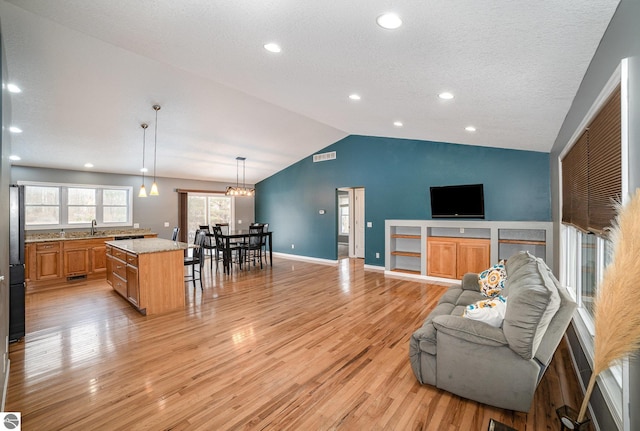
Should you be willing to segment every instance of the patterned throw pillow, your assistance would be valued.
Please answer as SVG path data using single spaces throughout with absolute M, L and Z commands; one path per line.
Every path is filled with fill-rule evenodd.
M 507 278 L 504 260 L 500 260 L 499 263 L 482 272 L 478 276 L 478 281 L 481 293 L 488 297 L 493 297 L 499 294 L 504 288 L 504 283 Z
M 479 301 L 466 307 L 463 316 L 470 319 L 483 322 L 495 327 L 500 327 L 503 322 L 506 310 L 506 306 L 507 298 L 500 295 L 490 299 Z

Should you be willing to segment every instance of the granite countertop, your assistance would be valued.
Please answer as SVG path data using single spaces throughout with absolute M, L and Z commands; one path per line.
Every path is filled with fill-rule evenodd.
M 112 238 L 135 235 L 156 235 L 150 229 L 133 228 L 129 229 L 119 229 L 99 230 L 92 236 L 89 231 L 73 231 L 65 232 L 65 235 L 63 236 L 56 232 L 52 233 L 27 233 L 25 239 L 25 243 L 29 243 L 55 241 L 62 241 L 86 239 Z
M 145 238 L 143 239 L 137 239 L 121 240 L 107 241 L 106 244 L 132 253 L 139 254 L 162 252 L 181 250 L 189 249 L 191 245 L 186 243 L 158 238 Z

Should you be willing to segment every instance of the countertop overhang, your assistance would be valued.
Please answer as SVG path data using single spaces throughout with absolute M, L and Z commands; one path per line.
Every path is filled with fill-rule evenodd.
M 132 253 L 139 254 L 164 252 L 189 249 L 191 245 L 186 243 L 158 238 L 145 238 L 143 239 L 134 239 L 122 240 L 106 241 L 106 244 L 116 248 Z

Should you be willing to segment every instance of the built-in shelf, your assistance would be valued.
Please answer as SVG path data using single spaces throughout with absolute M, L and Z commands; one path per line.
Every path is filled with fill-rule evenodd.
M 553 264 L 552 222 L 524 221 L 441 220 L 385 220 L 385 272 L 407 274 L 421 278 L 454 281 L 453 279 L 429 276 L 428 259 L 428 239 L 437 237 L 455 239 L 469 239 L 485 240 L 489 245 L 489 261 L 494 264 L 500 259 L 507 259 L 514 254 L 524 250 L 544 259 L 551 268 Z
M 395 256 L 400 256 L 419 257 L 417 258 L 421 257 L 421 253 L 420 252 L 416 252 L 398 251 L 394 251 L 390 253 Z

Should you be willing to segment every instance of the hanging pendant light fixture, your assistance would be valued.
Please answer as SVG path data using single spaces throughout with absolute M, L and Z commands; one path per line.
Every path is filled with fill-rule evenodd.
M 236 157 L 237 170 L 237 174 L 236 187 L 228 186 L 225 194 L 228 196 L 253 196 L 255 193 L 255 189 L 247 189 L 245 182 L 245 163 L 246 157 Z M 239 185 L 239 162 L 242 161 L 243 165 L 243 184 L 241 188 Z
M 156 179 L 156 172 L 157 150 L 157 125 L 158 121 L 157 120 L 158 112 L 162 107 L 159 105 L 153 105 L 153 109 L 155 110 L 155 124 L 154 147 L 154 174 L 153 172 L 154 177 L 150 193 L 151 196 L 158 196 L 159 194 Z
M 144 181 L 145 173 L 147 170 L 145 166 L 145 157 L 146 135 L 146 130 L 148 126 L 146 123 L 142 123 L 141 126 L 143 130 L 143 148 L 142 167 L 140 170 L 142 173 L 142 184 L 139 191 L 138 197 L 147 197 L 147 195 Z

